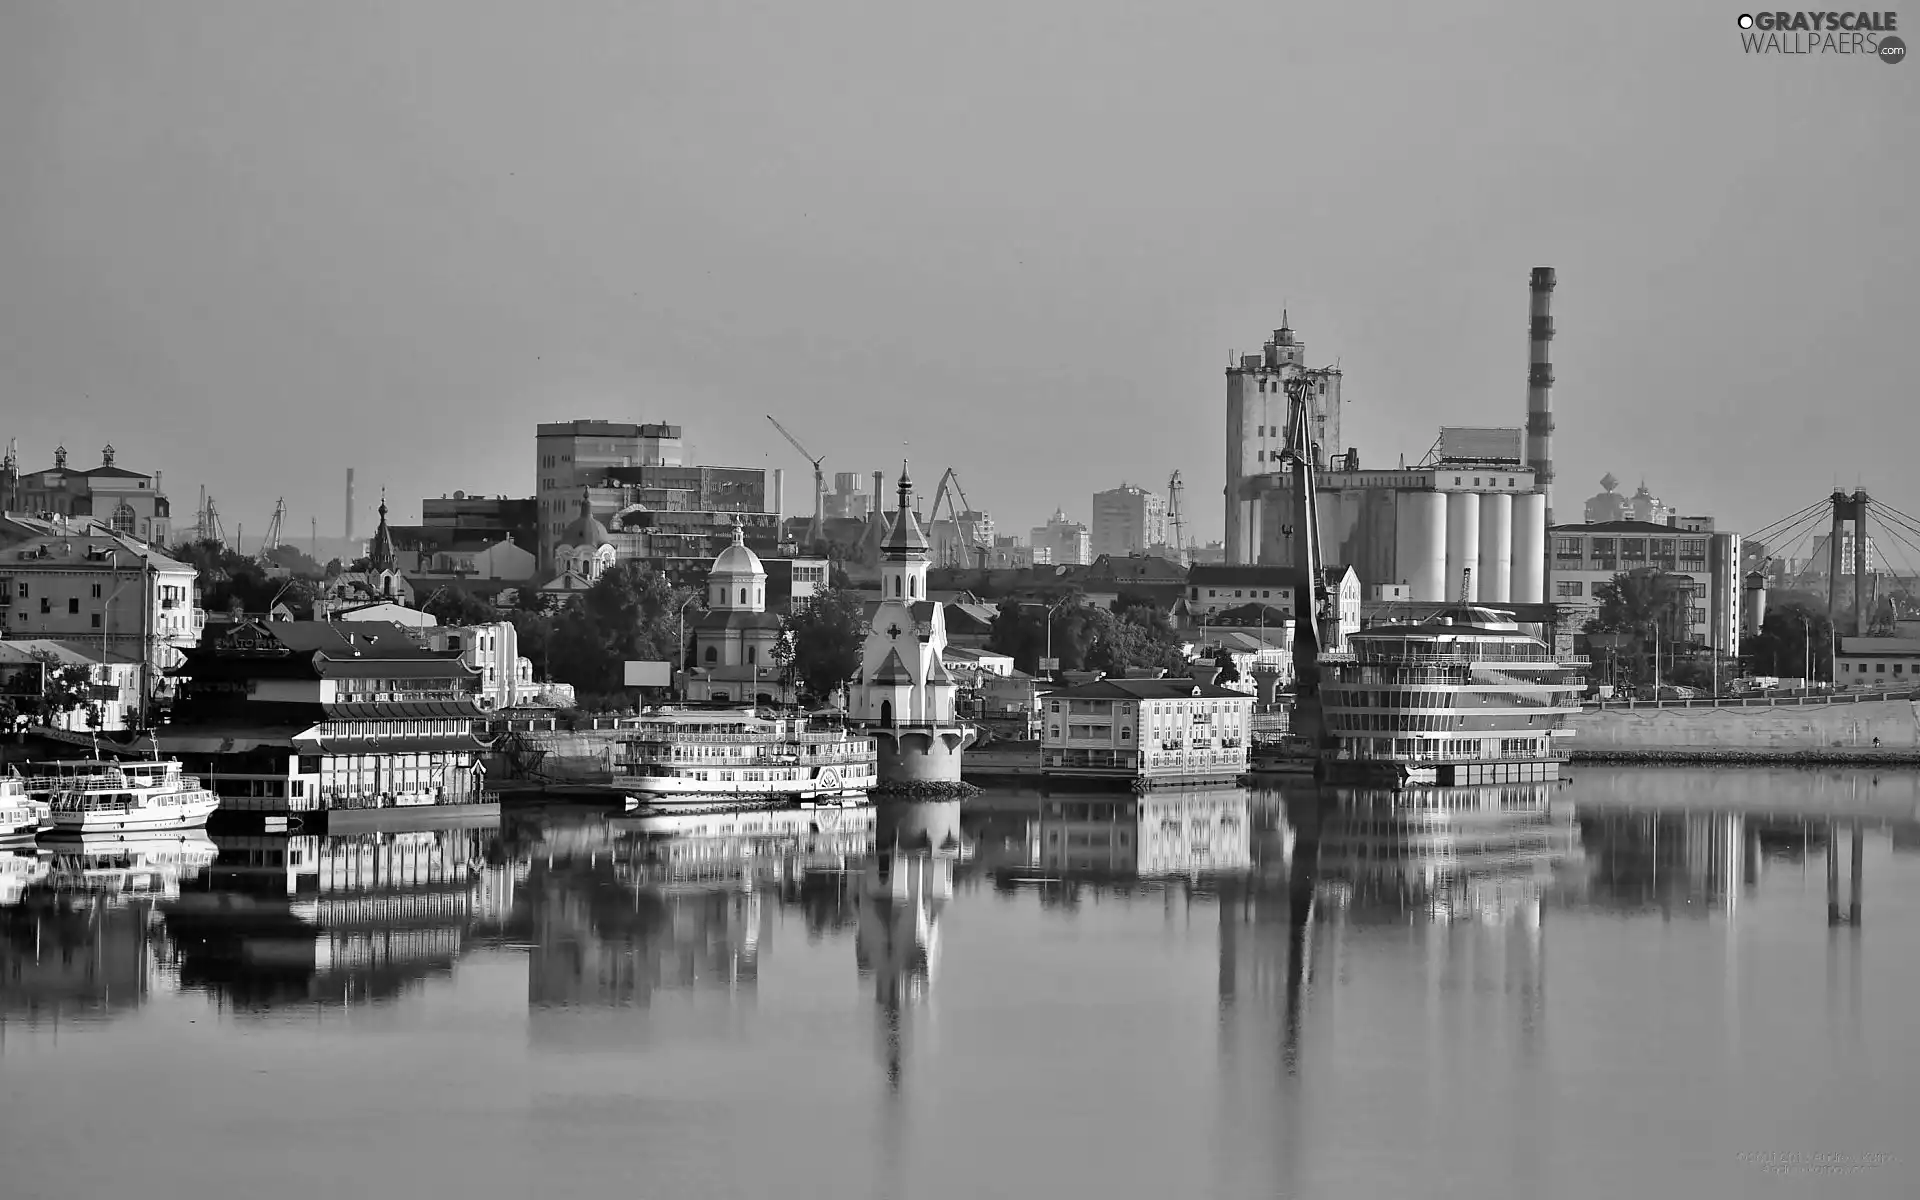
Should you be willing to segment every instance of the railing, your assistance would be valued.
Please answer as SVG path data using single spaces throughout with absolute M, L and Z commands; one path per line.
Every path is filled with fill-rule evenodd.
M 201 788 L 200 778 L 185 775 L 153 781 L 139 782 L 130 781 L 116 768 L 106 767 L 96 772 L 59 776 L 40 775 L 24 777 L 22 782 L 28 792 L 55 792 L 125 790 L 139 792 L 193 790 Z
M 1514 653 L 1494 644 L 1472 650 L 1387 650 L 1369 646 L 1365 651 L 1324 652 L 1318 657 L 1321 662 L 1380 664 L 1470 664 L 1480 662 L 1496 662 L 1544 667 L 1591 664 L 1590 656 L 1580 655 L 1559 656 L 1544 652 Z
M 1586 702 L 1582 707 L 1597 710 L 1622 709 L 1696 708 L 1794 707 L 1902 700 L 1920 701 L 1920 689 L 1909 688 L 1847 692 L 1799 693 L 1787 696 L 1772 695 L 1704 697 L 1661 700 L 1611 700 Z
M 665 743 L 742 744 L 795 743 L 806 745 L 823 745 L 859 741 L 864 735 L 848 731 L 835 733 L 815 732 L 800 734 L 781 734 L 769 732 L 711 733 L 690 733 L 664 730 L 633 729 L 635 736 L 626 740 L 627 744 Z

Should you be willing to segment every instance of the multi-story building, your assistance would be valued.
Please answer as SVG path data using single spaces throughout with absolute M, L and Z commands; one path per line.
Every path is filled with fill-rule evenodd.
M 866 520 L 871 512 L 872 498 L 869 493 L 860 490 L 861 475 L 850 472 L 841 472 L 833 475 L 833 489 L 824 497 L 824 516 L 828 519 Z
M 1124 483 L 1118 488 L 1094 494 L 1092 504 L 1091 552 L 1094 556 L 1111 555 L 1122 557 L 1146 552 L 1150 546 L 1164 544 L 1166 539 L 1167 502 L 1164 496 Z
M 474 626 L 427 626 L 421 630 L 421 644 L 436 652 L 454 654 L 479 677 L 475 700 L 485 709 L 510 709 L 531 703 L 548 689 L 535 682 L 531 660 L 518 654 L 516 627 L 509 622 L 501 621 Z
M 1742 599 L 1740 535 L 1682 528 L 1676 524 L 1657 524 L 1628 521 L 1556 526 L 1550 531 L 1553 559 L 1553 603 L 1563 610 L 1562 626 L 1578 630 L 1601 609 L 1595 590 L 1621 574 L 1644 570 L 1659 571 L 1688 594 L 1673 628 L 1662 635 L 1721 653 L 1737 653 Z M 1696 525 L 1712 523 L 1704 518 L 1689 518 Z
M 1625 497 L 1615 491 L 1620 481 L 1610 473 L 1601 478 L 1602 491 L 1586 501 L 1584 512 L 1585 522 L 1589 524 L 1626 521 L 1665 525 L 1676 515 L 1673 509 L 1651 493 L 1643 480 L 1633 497 Z
M 195 567 L 167 557 L 135 537 L 109 529 L 93 518 L 32 518 L 13 516 L 0 519 L 0 626 L 8 638 L 46 638 L 98 645 L 103 658 L 143 664 L 149 690 L 161 691 L 162 673 L 178 666 L 185 651 L 198 644 L 206 617 L 200 606 Z
M 165 545 L 172 535 L 170 505 L 157 475 L 147 475 L 116 466 L 113 446 L 103 448 L 101 465 L 87 469 L 69 467 L 65 446 L 56 449 L 52 469 L 21 474 L 11 453 L 0 471 L 0 514 L 47 515 L 93 519 L 119 533 L 153 544 Z
M 1920 638 L 1902 637 L 1841 637 L 1839 641 L 1834 670 L 1834 682 L 1859 686 L 1920 685 Z
M 176 756 L 220 794 L 224 809 L 286 813 L 352 808 L 470 804 L 482 799 L 485 710 L 478 704 L 482 676 L 456 652 L 431 650 L 420 633 L 388 622 L 248 621 L 210 632 L 175 671 L 184 681 L 169 724 L 157 736 L 159 753 Z
M 1043 775 L 1108 777 L 1166 781 L 1233 780 L 1247 771 L 1253 696 L 1193 679 L 1106 679 L 1048 692 L 1041 744 Z
M 87 676 L 87 686 L 73 709 L 48 714 L 50 725 L 74 732 L 123 730 L 135 726 L 140 709 L 141 674 L 137 663 L 117 658 L 101 660 L 97 645 L 39 639 L 0 639 L 0 696 L 33 702 L 48 694 L 50 673 L 79 667 Z M 0 724 L 0 733 L 11 732 Z
M 1030 540 L 1034 565 L 1088 565 L 1092 562 L 1091 539 L 1087 526 L 1072 521 L 1061 508 L 1048 521 L 1046 525 L 1032 528 Z
M 1301 379 L 1310 389 L 1313 455 L 1316 466 L 1324 469 L 1339 452 L 1341 429 L 1341 372 L 1336 368 L 1310 369 L 1305 365 L 1304 343 L 1296 340 L 1283 312 L 1283 325 L 1258 355 L 1242 355 L 1237 366 L 1227 368 L 1226 466 L 1226 561 L 1243 565 L 1275 561 L 1267 546 L 1275 534 L 1263 531 L 1261 510 L 1272 506 L 1275 494 L 1285 492 L 1275 475 L 1285 446 L 1289 404 L 1287 383 Z
M 1816 535 L 1812 542 L 1810 552 L 1803 564 L 1802 574 L 1824 578 L 1831 572 L 1831 553 L 1834 535 L 1828 533 Z M 1840 575 L 1849 577 L 1856 572 L 1856 537 L 1850 529 L 1839 534 L 1840 556 Z M 1859 540 L 1865 545 L 1866 573 L 1875 574 L 1886 572 L 1887 568 L 1875 539 L 1869 536 Z
M 987 555 L 987 568 L 992 570 L 1015 569 L 1024 569 L 1034 565 L 1031 547 L 1022 543 L 1017 535 L 1001 535 L 995 537 Z
M 1202 564 L 1189 568 L 1187 606 L 1189 613 L 1197 617 L 1208 616 L 1254 604 L 1278 609 L 1287 614 L 1295 613 L 1298 573 L 1291 567 L 1275 566 L 1220 565 Z
M 542 568 L 550 567 L 552 539 L 577 516 L 580 487 L 602 481 L 608 469 L 652 465 L 680 466 L 684 460 L 680 425 L 638 424 L 597 420 L 576 420 L 562 423 L 540 423 L 536 430 L 536 513 L 539 527 L 538 550 Z

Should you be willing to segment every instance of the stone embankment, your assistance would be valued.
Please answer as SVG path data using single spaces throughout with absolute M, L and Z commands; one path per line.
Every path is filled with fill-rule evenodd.
M 1860 749 L 1836 748 L 1814 749 L 1745 749 L 1701 747 L 1671 749 L 1575 748 L 1569 756 L 1574 763 L 1611 764 L 1768 766 L 1795 765 L 1897 766 L 1920 765 L 1920 748 Z
M 969 748 L 962 759 L 962 774 L 964 779 L 980 781 L 1024 781 L 1037 780 L 1041 777 L 1039 743 L 1034 741 L 996 741 L 987 749 Z
M 1920 706 L 1908 695 L 1841 694 L 1798 701 L 1699 701 L 1672 703 L 1590 706 L 1568 721 L 1573 733 L 1566 746 L 1575 762 L 1888 765 L 1920 763 Z

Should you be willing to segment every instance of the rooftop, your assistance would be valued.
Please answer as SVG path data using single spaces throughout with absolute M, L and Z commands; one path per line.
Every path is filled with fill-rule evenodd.
M 1140 700 L 1198 698 L 1225 698 L 1241 700 L 1252 699 L 1248 694 L 1211 684 L 1204 684 L 1192 679 L 1166 678 L 1162 679 L 1108 679 L 1055 690 L 1048 693 L 1050 698 Z

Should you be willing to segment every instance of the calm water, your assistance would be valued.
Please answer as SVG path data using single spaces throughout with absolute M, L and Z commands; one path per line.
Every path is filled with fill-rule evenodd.
M 509 817 L 503 828 L 332 839 L 247 836 L 0 856 L 0 1195 L 9 1199 L 124 1196 L 965 1197 L 1000 1194 L 1265 1197 L 1912 1196 L 1920 1187 L 1920 773 L 1582 770 L 1571 784 L 1411 796 L 1234 789 L 1148 799 L 991 793 L 975 801 L 660 829 L 590 811 L 553 809 Z M 1856 838 L 1861 889 L 1851 925 Z

